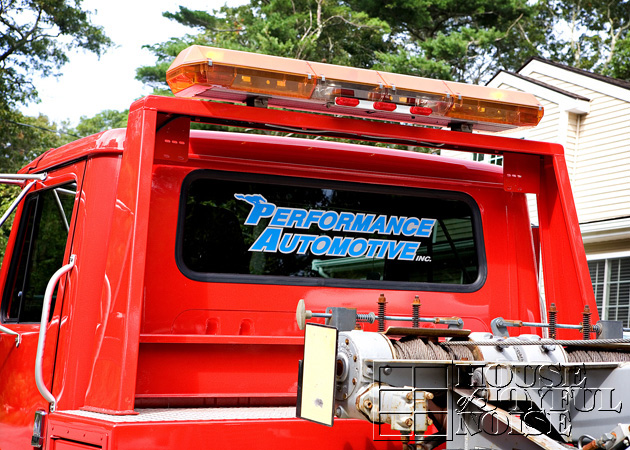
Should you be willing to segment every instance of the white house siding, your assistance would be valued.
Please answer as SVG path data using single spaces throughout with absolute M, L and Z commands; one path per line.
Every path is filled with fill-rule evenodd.
M 594 91 L 585 86 L 575 84 L 568 81 L 571 77 L 572 72 L 566 71 L 567 77 L 564 79 L 560 79 L 548 76 L 537 72 L 533 72 L 526 76 L 530 78 L 540 81 L 556 88 L 564 90 L 590 99 L 592 94 Z
M 605 259 L 605 257 L 609 255 L 630 254 L 630 240 L 612 240 L 610 241 L 597 242 L 591 243 L 587 243 L 584 245 L 587 255 L 589 255 L 589 259 Z
M 589 113 L 580 115 L 569 113 L 564 137 L 561 130 L 563 117 L 556 105 L 539 98 L 545 108 L 545 116 L 537 128 L 527 133 L 527 138 L 531 139 L 562 143 L 565 147 L 565 154 L 580 223 L 613 219 L 630 215 L 630 128 L 627 123 L 630 115 L 630 89 L 627 101 L 569 82 L 573 78 L 571 72 L 566 71 L 567 77 L 563 80 L 532 71 L 528 76 L 560 89 L 591 99 Z M 516 89 L 504 84 L 499 87 Z
M 566 140 L 564 145 L 565 151 L 565 157 L 572 186 L 575 186 L 575 178 L 578 162 L 578 153 L 577 151 L 579 142 L 578 131 L 581 126 L 581 115 L 573 113 L 568 113 Z
M 583 116 L 580 127 L 578 162 L 575 173 L 574 192 L 580 222 L 589 222 L 597 220 L 604 220 L 630 215 L 630 130 L 627 124 L 627 119 L 630 115 L 630 103 L 604 96 L 593 97 L 590 114 Z
M 630 128 L 627 123 L 630 112 L 630 89 L 626 101 L 593 90 L 567 81 L 572 78 L 571 73 L 567 71 L 567 80 L 562 80 L 534 72 L 528 76 L 556 87 L 591 99 L 590 112 L 581 116 L 577 139 L 578 154 L 573 156 L 570 139 L 566 145 L 567 158 L 579 219 L 582 223 L 594 221 L 606 220 L 630 215 Z M 570 127 L 568 136 L 572 135 Z

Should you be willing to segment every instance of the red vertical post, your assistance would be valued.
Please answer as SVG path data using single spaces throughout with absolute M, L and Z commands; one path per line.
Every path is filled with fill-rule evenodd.
M 101 323 L 102 331 L 96 346 L 90 383 L 87 391 L 84 409 L 94 410 L 114 414 L 132 414 L 134 406 L 145 267 L 148 221 L 157 118 L 156 110 L 146 108 L 144 99 L 132 105 L 129 116 L 125 145 L 117 187 L 115 210 L 110 234 L 106 268 L 101 301 L 104 314 Z
M 557 323 L 579 324 L 582 320 L 581 313 L 585 306 L 589 306 L 593 311 L 597 311 L 585 253 L 564 155 L 557 154 L 543 157 L 540 194 L 538 198 L 539 229 L 541 242 L 543 271 L 546 303 L 556 303 L 558 311 Z M 578 338 L 578 332 L 570 330 L 558 330 L 559 338 Z

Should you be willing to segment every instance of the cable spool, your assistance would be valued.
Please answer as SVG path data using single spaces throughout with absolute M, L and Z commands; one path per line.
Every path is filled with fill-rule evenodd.
M 576 363 L 583 362 L 630 362 L 630 353 L 621 351 L 587 350 L 582 348 L 576 349 L 571 349 L 567 348 L 566 351 L 568 357 L 568 361 Z
M 437 343 L 423 338 L 417 337 L 409 340 L 402 339 L 398 341 L 393 341 L 393 345 L 397 359 L 412 360 L 461 360 L 474 361 L 475 359 L 472 350 L 467 346 L 445 346 L 440 343 Z

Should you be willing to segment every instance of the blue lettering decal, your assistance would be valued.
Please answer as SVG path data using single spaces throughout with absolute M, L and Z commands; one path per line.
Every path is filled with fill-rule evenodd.
M 285 233 L 282 237 L 279 246 L 279 251 L 286 254 L 294 252 L 297 248 L 299 241 L 297 237 L 291 233 Z
M 268 252 L 276 252 L 283 229 L 277 228 L 267 227 L 261 234 L 251 247 L 250 246 L 249 251 Z
M 381 258 L 396 259 L 396 256 L 401 252 L 404 245 L 404 241 L 400 242 L 396 241 L 385 241 L 385 244 L 383 245 L 378 253 L 377 257 Z
M 385 234 L 389 234 L 400 235 L 402 231 L 402 227 L 407 217 L 392 216 L 387 224 L 385 231 Z
M 339 231 L 344 230 L 348 227 L 350 227 L 356 216 L 352 213 L 346 212 L 341 212 L 340 215 L 339 219 L 336 224 L 334 228 L 335 231 Z
M 318 256 L 326 254 L 330 247 L 333 240 L 328 236 L 323 235 L 316 238 L 311 245 L 311 253 Z
M 288 220 L 287 221 L 287 227 L 292 228 L 290 227 L 301 228 L 306 228 L 303 226 L 305 217 L 307 216 L 307 211 L 303 209 L 299 209 L 295 208 L 297 209 L 292 209 Z
M 381 234 L 385 234 L 385 230 L 386 222 L 387 217 L 384 215 L 379 215 L 371 224 L 368 229 L 369 234 L 370 233 L 374 233 L 375 232 Z
M 423 218 L 420 223 L 418 230 L 415 234 L 415 236 L 424 237 L 430 237 L 431 234 L 436 221 L 435 219 L 425 219 Z
M 362 238 L 356 238 L 350 245 L 348 252 L 349 256 L 353 257 L 357 257 L 361 256 L 366 252 L 368 245 L 367 240 Z
M 368 250 L 365 256 L 368 257 L 374 257 L 376 251 L 386 242 L 383 240 L 369 239 L 368 244 Z
M 402 249 L 400 254 L 399 259 L 404 260 L 412 261 L 415 259 L 416 253 L 420 245 L 420 242 L 413 242 L 405 241 Z
M 402 230 L 402 233 L 406 236 L 413 236 L 416 231 L 418 226 L 419 226 L 420 222 L 417 218 L 413 217 L 409 218 L 407 218 L 404 223 Z
M 339 218 L 339 214 L 334 211 L 326 211 L 320 218 L 318 222 L 319 228 L 322 230 L 331 230 L 336 224 Z
M 290 213 L 293 210 L 290 208 L 277 207 L 275 212 L 270 222 L 269 221 L 269 226 L 287 227 L 286 223 Z
M 261 194 L 234 194 L 234 198 L 244 201 L 253 205 L 253 206 L 244 224 L 249 225 L 257 225 L 260 219 L 271 217 L 277 205 L 268 202 Z
M 311 235 L 297 235 L 299 238 L 300 242 L 300 246 L 297 253 L 300 254 L 305 254 L 308 249 L 309 245 L 317 238 L 317 236 Z
M 430 256 L 417 256 L 421 242 L 358 238 L 315 234 L 303 234 L 283 233 L 283 228 L 295 228 L 308 229 L 316 225 L 323 231 L 348 231 L 358 233 L 413 236 L 424 238 L 430 237 L 438 220 L 424 218 L 391 216 L 362 213 L 340 212 L 329 210 L 309 210 L 297 208 L 279 207 L 269 202 L 260 194 L 237 194 L 233 197 L 253 205 L 243 225 L 257 226 L 262 219 L 270 219 L 268 225 L 250 247 L 249 251 L 290 254 L 290 253 L 305 254 L 310 251 L 315 256 L 358 257 L 365 256 L 371 258 L 431 262 Z
M 303 227 L 298 227 L 308 229 L 313 223 L 317 223 L 319 219 L 325 211 L 317 210 L 309 210 Z
M 374 214 L 369 214 L 357 213 L 353 222 L 350 228 L 350 231 L 359 232 L 365 233 L 368 232 L 368 228 L 375 216 Z
M 348 253 L 349 246 L 353 239 L 349 237 L 343 238 L 338 236 L 334 237 L 330 246 L 329 250 L 325 255 L 332 256 L 346 256 Z

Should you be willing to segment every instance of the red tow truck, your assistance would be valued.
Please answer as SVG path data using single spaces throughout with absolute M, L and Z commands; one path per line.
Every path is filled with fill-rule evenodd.
M 527 323 L 547 323 L 548 302 L 556 304 L 557 323 L 580 324 L 585 305 L 597 315 L 562 146 L 476 133 L 537 125 L 544 112 L 533 96 L 518 92 L 206 47 L 193 46 L 176 58 L 167 76 L 176 98 L 148 96 L 131 105 L 127 128 L 106 131 L 46 152 L 16 174 L 1 175 L 3 181 L 24 187 L 14 205 L 15 216 L 0 275 L 0 449 L 85 449 L 300 448 L 399 448 L 401 443 L 375 440 L 370 422 L 344 418 L 329 429 L 297 418 L 298 362 L 303 356 L 304 335 L 294 317 L 299 299 L 313 312 L 341 306 L 369 316 L 385 298 L 390 325 L 406 326 L 405 318 L 419 302 L 420 327 L 441 330 L 464 323 L 467 330 L 490 332 L 492 318 L 518 319 L 525 323 L 515 334 L 539 332 Z M 503 166 L 457 160 L 400 148 L 446 149 L 503 155 Z M 537 196 L 539 227 L 533 233 L 525 193 Z M 190 129 L 196 124 L 236 127 L 260 133 Z M 571 328 L 558 330 L 558 337 L 571 338 L 581 335 Z M 358 327 L 376 332 L 378 323 L 361 322 Z M 539 291 L 539 272 L 544 275 L 544 298 Z M 382 145 L 357 145 L 346 140 L 376 142 Z

